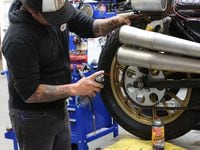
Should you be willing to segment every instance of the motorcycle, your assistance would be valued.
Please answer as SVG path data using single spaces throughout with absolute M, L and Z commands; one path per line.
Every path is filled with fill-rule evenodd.
M 159 118 L 163 121 L 165 128 L 165 138 L 168 140 L 179 137 L 198 126 L 200 121 L 200 32 L 200 1 L 186 0 L 131 0 L 131 6 L 133 13 L 140 16 L 129 26 L 125 25 L 114 31 L 108 36 L 105 44 L 100 56 L 98 65 L 100 70 L 105 70 L 104 89 L 100 92 L 105 105 L 112 116 L 122 127 L 131 133 L 143 139 L 151 139 L 151 126 L 154 119 Z

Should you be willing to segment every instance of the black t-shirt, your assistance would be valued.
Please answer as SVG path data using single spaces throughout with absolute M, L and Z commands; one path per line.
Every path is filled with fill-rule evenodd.
M 8 29 L 4 38 L 2 47 L 4 55 L 7 61 L 9 74 L 8 84 L 9 88 L 9 108 L 36 110 L 50 110 L 61 109 L 65 107 L 65 99 L 58 100 L 53 102 L 41 103 L 26 103 L 26 101 L 35 91 L 39 84 L 56 85 L 69 84 L 71 80 L 68 44 L 68 37 L 69 31 L 75 32 L 83 37 L 94 37 L 92 27 L 93 23 L 93 19 L 76 10 L 72 18 L 65 24 L 61 26 L 48 26 L 42 25 L 35 21 L 29 13 L 24 11 L 18 10 L 10 13 L 10 21 L 11 23 Z

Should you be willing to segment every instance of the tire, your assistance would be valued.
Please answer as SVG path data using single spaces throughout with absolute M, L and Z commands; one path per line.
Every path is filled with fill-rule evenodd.
M 100 56 L 98 66 L 99 64 L 99 70 L 104 70 L 105 74 L 104 87 L 101 92 L 101 96 L 104 102 L 104 103 L 111 115 L 118 123 L 121 126 L 129 132 L 136 136 L 137 136 L 143 139 L 151 139 L 151 130 L 152 118 L 148 116 L 149 117 L 143 116 L 139 116 L 137 112 L 135 112 L 139 110 L 135 104 L 125 99 L 127 98 L 120 97 L 120 89 L 124 89 L 122 84 L 119 89 L 116 82 L 118 82 L 116 78 L 117 73 L 114 73 L 118 71 L 117 68 L 119 67 L 126 68 L 130 66 L 117 66 L 118 63 L 116 59 L 116 53 L 118 48 L 122 45 L 119 41 L 119 29 L 117 29 L 108 37 Z M 198 122 L 199 118 L 197 118 L 196 111 L 189 111 L 177 110 L 172 117 L 168 115 L 163 117 L 161 117 L 165 125 L 165 136 L 166 140 L 174 139 L 186 133 L 191 130 L 194 126 Z M 191 90 L 193 89 L 186 89 L 187 95 L 186 93 L 187 102 L 184 101 L 184 106 L 190 105 L 195 105 L 198 103 L 194 100 L 199 100 L 200 96 L 198 93 L 200 89 Z M 175 78 L 179 78 L 184 75 L 177 73 Z M 175 92 L 174 96 L 177 94 L 177 90 L 170 90 L 171 93 Z M 123 82 L 121 80 L 121 85 Z M 125 105 L 125 101 L 127 101 Z M 126 92 L 123 93 L 127 94 Z

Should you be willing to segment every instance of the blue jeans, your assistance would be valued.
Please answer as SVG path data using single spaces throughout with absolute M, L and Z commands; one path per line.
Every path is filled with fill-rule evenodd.
M 10 109 L 10 116 L 11 122 L 19 144 L 20 150 L 71 150 L 71 143 L 70 139 L 71 137 L 69 121 L 68 117 L 68 113 L 66 110 L 48 111 L 30 111 L 22 110 Z

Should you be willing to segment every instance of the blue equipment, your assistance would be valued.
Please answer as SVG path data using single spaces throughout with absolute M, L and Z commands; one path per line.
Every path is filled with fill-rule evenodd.
M 13 144 L 14 150 L 18 150 L 18 145 L 16 137 L 14 132 L 13 129 L 7 129 L 7 132 L 4 133 L 5 138 L 13 140 Z
M 84 12 L 91 17 L 97 19 L 108 18 L 114 16 L 116 16 L 116 2 L 115 0 L 111 1 L 113 0 L 106 0 L 98 2 L 99 1 L 86 1 L 88 0 L 84 1 L 84 3 L 82 3 L 79 9 Z
M 77 149 L 80 150 L 88 150 L 88 148 L 87 143 L 90 142 L 107 134 L 112 133 L 114 137 L 118 136 L 118 126 L 116 122 L 112 120 L 111 116 L 108 113 L 102 101 L 99 92 L 90 103 L 85 107 L 81 107 L 77 102 L 78 96 L 72 97 L 71 97 L 67 106 L 67 107 L 69 114 L 71 126 L 72 135 L 71 140 L 72 138 L 72 143 L 77 145 Z M 75 84 L 80 78 L 80 76 L 77 70 L 76 65 L 74 65 L 72 73 L 72 80 Z M 95 72 L 93 69 L 86 73 L 85 72 L 85 76 L 87 76 Z

